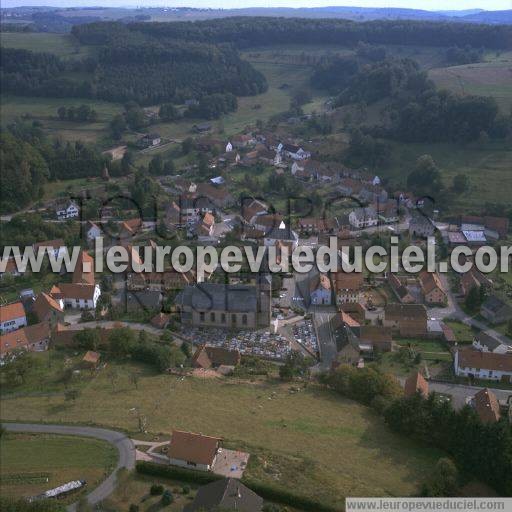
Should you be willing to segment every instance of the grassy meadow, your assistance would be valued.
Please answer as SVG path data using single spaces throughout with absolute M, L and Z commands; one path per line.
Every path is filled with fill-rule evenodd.
M 444 67 L 432 69 L 429 73 L 430 78 L 435 82 L 438 87 L 450 90 L 459 94 L 472 95 L 491 96 L 495 98 L 499 106 L 504 113 L 509 113 L 512 106 L 512 51 L 498 54 L 488 54 L 484 62 L 455 66 Z
M 487 202 L 509 206 L 512 193 L 512 173 L 510 172 L 512 159 L 512 147 L 505 142 L 492 142 L 481 146 L 477 143 L 465 145 L 445 144 L 406 144 L 392 143 L 392 160 L 389 166 L 378 174 L 387 178 L 393 183 L 405 186 L 407 177 L 413 168 L 418 157 L 424 154 L 430 154 L 436 162 L 441 171 L 445 188 L 451 188 L 453 177 L 459 174 L 466 174 L 470 180 L 470 187 L 468 191 L 455 197 L 448 206 L 451 211 L 459 211 L 464 212 L 475 211 L 475 207 L 482 206 Z
M 38 52 L 51 53 L 63 58 L 71 58 L 75 59 L 84 57 L 90 55 L 95 48 L 82 45 L 70 34 L 26 32 L 0 32 L 0 43 L 2 47 L 21 49 Z
M 391 433 L 370 409 L 314 386 L 297 393 L 290 393 L 289 386 L 275 382 L 245 382 L 234 379 L 180 379 L 174 376 L 155 374 L 143 366 L 110 364 L 107 369 L 94 376 L 85 371 L 70 385 L 82 390 L 75 403 L 65 400 L 63 385 L 60 381 L 61 370 L 72 362 L 74 356 L 55 356 L 49 370 L 45 354 L 34 377 L 18 388 L 12 388 L 16 395 L 3 394 L 0 402 L 2 419 L 9 420 L 99 424 L 135 432 L 139 423 L 133 408 L 138 408 L 147 418 L 149 432 L 168 434 L 175 428 L 224 437 L 227 447 L 239 447 L 253 454 L 248 469 L 250 476 L 288 488 L 296 489 L 308 496 L 314 496 L 329 503 L 338 504 L 343 496 L 358 495 L 410 495 L 417 492 L 422 481 L 432 469 L 440 454 Z M 137 388 L 130 382 L 129 377 L 133 371 L 141 372 Z M 115 384 L 111 378 L 112 368 L 116 375 Z M 40 389 L 48 390 L 41 396 Z
M 117 462 L 117 450 L 108 443 L 93 439 L 70 436 L 43 434 L 7 433 L 0 438 L 0 493 L 5 496 L 24 497 L 35 495 L 73 480 L 87 480 L 87 486 L 84 491 L 93 489 L 107 476 L 111 473 Z M 74 501 L 78 494 L 73 494 L 66 499 L 67 502 Z

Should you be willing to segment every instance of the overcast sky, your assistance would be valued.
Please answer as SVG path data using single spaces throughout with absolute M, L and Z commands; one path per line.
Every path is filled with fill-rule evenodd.
M 344 6 L 379 7 L 404 7 L 431 10 L 455 10 L 470 9 L 479 7 L 489 10 L 499 10 L 512 9 L 512 0 L 344 0 L 340 1 L 332 0 L 146 0 L 142 1 L 132 0 L 1 0 L 2 7 L 46 5 L 65 7 L 92 6 L 100 5 L 113 7 L 138 6 L 183 6 L 207 8 L 275 7 L 312 7 L 337 5 Z

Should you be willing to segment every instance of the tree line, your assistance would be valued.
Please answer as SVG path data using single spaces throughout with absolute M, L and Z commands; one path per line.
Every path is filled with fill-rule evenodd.
M 340 19 L 317 19 L 254 17 L 232 17 L 221 19 L 191 22 L 173 22 L 135 23 L 127 25 L 129 29 L 161 37 L 166 37 L 183 41 L 197 41 L 223 43 L 233 43 L 242 48 L 254 46 L 295 43 L 357 45 L 360 41 L 377 45 L 390 44 L 403 45 L 449 47 L 463 44 L 476 48 L 483 47 L 497 49 L 508 49 L 512 47 L 512 27 L 505 25 L 485 25 L 443 22 L 402 20 L 378 20 L 363 22 L 356 22 Z
M 1 171 L 0 182 L 2 190 L 0 205 L 0 212 L 16 211 L 43 197 L 44 186 L 49 180 L 91 177 L 99 177 L 103 168 L 107 163 L 106 157 L 93 147 L 79 142 L 68 142 L 64 143 L 59 140 L 50 141 L 43 133 L 36 121 L 31 125 L 18 123 L 0 131 L 0 167 Z
M 349 365 L 341 365 L 334 370 L 320 375 L 320 382 L 332 389 L 341 395 L 370 406 L 381 415 L 388 426 L 397 433 L 443 451 L 451 456 L 462 476 L 469 476 L 486 483 L 503 496 L 510 496 L 512 492 L 512 428 L 506 416 L 496 423 L 482 423 L 474 409 L 468 405 L 455 412 L 450 402 L 433 393 L 426 399 L 420 394 L 404 398 L 402 389 L 395 377 L 382 371 L 374 364 L 359 370 Z M 445 486 L 441 489 L 427 481 L 422 494 L 444 496 L 449 486 Z M 440 466 L 445 466 L 444 459 L 440 459 Z

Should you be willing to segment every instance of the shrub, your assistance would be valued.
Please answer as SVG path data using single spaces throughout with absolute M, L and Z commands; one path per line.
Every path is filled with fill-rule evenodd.
M 161 502 L 163 506 L 167 506 L 173 503 L 174 499 L 172 494 L 170 490 L 165 490 L 165 491 L 162 496 L 161 501 Z
M 306 497 L 298 495 L 262 482 L 251 480 L 244 477 L 242 483 L 266 500 L 280 503 L 284 505 L 288 505 L 294 508 L 309 512 L 339 512 L 340 509 Z
M 222 478 L 221 476 L 211 473 L 198 471 L 172 466 L 167 466 L 150 462 L 143 461 L 139 461 L 136 465 L 137 472 L 148 475 L 189 482 L 197 483 L 203 485 Z
M 159 484 L 153 484 L 150 489 L 150 494 L 153 495 L 161 495 L 164 491 L 163 485 Z
M 133 504 L 130 504 L 129 508 L 129 512 L 139 512 L 139 506 L 135 504 L 131 503 Z
M 190 487 L 188 485 L 184 485 L 182 488 L 182 494 L 187 495 L 190 493 Z

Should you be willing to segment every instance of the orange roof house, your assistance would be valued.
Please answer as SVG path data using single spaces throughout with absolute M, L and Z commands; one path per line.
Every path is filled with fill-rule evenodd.
M 96 367 L 100 360 L 101 356 L 98 352 L 92 351 L 87 351 L 83 358 L 82 359 L 83 364 L 90 367 Z
M 221 443 L 221 439 L 194 433 L 181 431 L 177 430 L 173 430 L 172 437 L 169 448 L 169 456 L 171 464 L 180 466 L 193 467 L 198 469 L 209 470 L 215 461 L 217 453 Z
M 11 331 L 15 330 L 27 324 L 26 314 L 22 303 L 18 301 L 13 303 L 0 306 L 0 333 Z
M 435 272 L 430 272 L 424 271 L 420 273 L 419 278 L 422 291 L 426 304 L 446 304 L 447 298 L 445 291 L 438 274 Z
M 476 393 L 471 402 L 480 419 L 484 423 L 494 423 L 498 421 L 501 416 L 499 403 L 495 394 L 487 388 L 485 388 Z
M 95 284 L 94 267 L 94 263 L 93 259 L 86 251 L 82 250 L 79 255 L 73 274 L 72 282 L 75 284 L 86 284 L 93 285 Z
M 231 350 L 221 347 L 201 345 L 194 354 L 192 358 L 192 365 L 197 368 L 209 369 L 209 368 L 221 366 L 236 366 L 240 364 L 241 358 L 240 352 L 237 350 Z
M 17 350 L 40 351 L 46 350 L 50 336 L 50 329 L 48 324 L 42 322 L 37 324 L 36 324 L 19 329 L 0 336 L 0 359 L 3 359 L 7 355 Z
M 63 318 L 63 308 L 59 298 L 58 300 L 52 296 L 42 292 L 37 297 L 33 305 L 33 310 L 40 322 L 46 322 L 55 323 Z M 57 293 L 58 288 L 54 287 L 52 289 Z
M 419 371 L 408 377 L 405 383 L 404 392 L 405 396 L 409 397 L 414 395 L 418 392 L 425 398 L 427 398 L 429 394 L 429 384 L 421 374 Z

